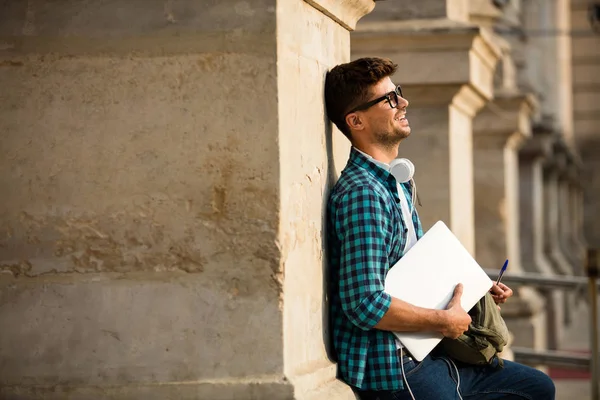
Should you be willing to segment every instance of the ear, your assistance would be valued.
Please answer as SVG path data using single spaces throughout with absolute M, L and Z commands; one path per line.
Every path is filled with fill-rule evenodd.
M 350 130 L 359 131 L 364 129 L 365 128 L 363 119 L 361 117 L 358 113 L 354 112 L 349 114 L 345 117 L 345 121 Z

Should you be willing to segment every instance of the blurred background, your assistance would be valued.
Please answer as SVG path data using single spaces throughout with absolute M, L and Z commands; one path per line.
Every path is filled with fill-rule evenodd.
M 327 279 L 324 213 L 328 192 L 348 159 L 349 143 L 326 118 L 323 99 L 324 73 L 337 64 L 366 56 L 388 57 L 400 65 L 394 78 L 407 97 L 412 136 L 400 145 L 400 156 L 413 160 L 421 206 L 417 208 L 425 229 L 442 219 L 493 278 L 507 258 L 510 264 L 503 281 L 515 289 L 515 295 L 502 309 L 513 339 L 503 355 L 546 371 L 557 384 L 558 398 L 597 399 L 597 360 L 592 357 L 597 345 L 597 252 L 600 247 L 600 2 L 593 0 L 250 0 L 60 0 L 0 0 L 0 399 L 354 399 L 351 389 L 336 379 L 336 364 L 329 345 Z
M 587 253 L 600 240 L 596 217 L 600 191 L 598 180 L 599 138 L 595 121 L 599 118 L 600 36 L 598 25 L 599 3 L 591 1 L 503 1 L 471 0 L 460 9 L 457 2 L 430 2 L 390 1 L 378 2 L 375 10 L 360 20 L 351 36 L 352 58 L 375 53 L 391 58 L 400 65 L 396 77 L 410 103 L 408 112 L 414 136 L 400 146 L 400 154 L 413 160 L 417 166 L 416 179 L 423 206 L 420 210 L 422 220 L 429 226 L 439 219 L 451 220 L 453 230 L 494 278 L 505 258 L 509 259 L 509 271 L 519 276 L 508 283 L 517 288 L 517 298 L 502 310 L 513 335 L 510 357 L 546 371 L 557 383 L 559 398 L 591 398 L 590 335 L 599 335 L 592 328 L 591 298 L 597 299 L 597 291 L 589 292 L 587 263 L 595 264 L 595 252 Z M 478 26 L 482 41 L 467 49 L 463 38 L 470 34 L 456 21 L 467 21 Z M 466 89 L 460 75 L 469 69 L 473 73 Z M 483 84 L 485 74 L 493 73 L 492 88 Z M 487 67 L 493 57 L 499 57 L 492 73 Z M 472 136 L 463 135 L 471 123 Z M 474 213 L 468 205 L 472 200 Z

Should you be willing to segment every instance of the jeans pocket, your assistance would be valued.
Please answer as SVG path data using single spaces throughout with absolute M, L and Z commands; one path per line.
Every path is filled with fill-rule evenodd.
M 404 361 L 403 365 L 404 371 L 405 376 L 410 376 L 418 371 L 421 367 L 423 363 L 422 362 L 418 362 L 412 359 L 411 359 L 407 361 Z

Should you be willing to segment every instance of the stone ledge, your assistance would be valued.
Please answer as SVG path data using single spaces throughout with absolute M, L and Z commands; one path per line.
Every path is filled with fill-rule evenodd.
M 526 138 L 531 137 L 531 117 L 537 107 L 537 102 L 534 96 L 530 94 L 514 93 L 510 94 L 506 93 L 497 93 L 494 99 L 489 103 L 485 107 L 475 118 L 473 126 L 474 134 L 479 137 L 484 137 L 495 136 L 503 145 L 515 134 L 519 137 L 514 139 L 513 148 L 517 148 Z
M 551 131 L 543 127 L 533 127 L 532 136 L 526 141 L 520 150 L 519 156 L 522 161 L 528 161 L 538 158 L 546 159 L 552 156 L 553 136 Z
M 309 373 L 297 376 L 288 376 L 294 387 L 295 399 L 308 400 L 320 400 L 324 399 L 347 400 L 354 400 L 355 396 L 351 388 L 346 384 L 340 380 L 336 379 L 337 365 L 331 364 L 325 367 L 317 369 Z
M 162 400 L 166 399 L 189 400 L 207 399 L 214 400 L 320 400 L 324 399 L 347 400 L 357 399 L 350 387 L 339 380 L 333 379 L 324 384 L 314 388 L 299 388 L 283 378 L 273 377 L 268 377 L 263 380 L 224 380 L 189 382 L 170 382 L 147 384 L 137 384 L 133 383 L 120 386 L 19 385 L 4 385 L 0 387 L 0 399 L 37 400 L 80 400 L 107 398 L 114 400 Z
M 162 400 L 166 399 L 189 400 L 207 399 L 216 400 L 228 400 L 232 399 L 245 400 L 262 400 L 266 399 L 281 400 L 294 400 L 294 391 L 292 385 L 282 379 L 278 381 L 234 382 L 170 382 L 144 385 L 132 384 L 106 387 L 98 386 L 67 386 L 59 385 L 37 386 L 0 386 L 0 398 L 4 399 L 33 400 L 41 399 L 46 400 L 75 400 L 108 398 L 114 400 Z
M 44 387 L 54 385 L 99 387 L 144 386 L 160 383 L 174 385 L 178 382 L 235 384 L 269 380 L 275 382 L 283 376 L 282 322 L 276 294 L 257 287 L 254 295 L 246 288 L 220 280 L 214 275 L 191 274 L 170 281 L 129 279 L 52 283 L 34 279 L 6 281 L 0 287 L 0 325 L 15 329 L 0 329 L 0 387 Z M 238 334 L 248 330 L 255 333 L 249 335 Z
M 377 45 L 375 50 L 383 48 L 388 49 L 396 47 L 400 47 L 399 51 L 406 52 L 435 50 L 440 51 L 446 51 L 470 49 L 474 39 L 480 32 L 480 28 L 475 25 L 444 19 L 431 19 L 429 20 L 385 21 L 364 23 L 359 26 L 352 38 L 352 47 L 363 48 L 363 42 Z
M 341 25 L 348 30 L 351 31 L 355 30 L 356 24 L 360 18 L 372 11 L 375 6 L 375 2 L 372 0 L 304 0 L 310 5 Z
M 413 21 L 391 21 L 361 24 L 353 37 L 352 50 L 353 58 L 374 54 L 381 54 L 392 59 L 401 65 L 402 84 L 407 85 L 421 86 L 434 85 L 471 85 L 486 101 L 492 97 L 493 89 L 493 71 L 501 53 L 490 32 L 475 25 L 444 19 L 432 19 Z

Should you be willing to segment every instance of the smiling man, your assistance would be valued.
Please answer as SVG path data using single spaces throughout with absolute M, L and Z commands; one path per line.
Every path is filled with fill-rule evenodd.
M 414 187 L 410 170 L 401 178 L 395 171 L 399 144 L 412 133 L 406 113 L 409 102 L 405 99 L 400 86 L 391 81 L 398 66 L 386 58 L 364 58 L 334 67 L 327 75 L 325 85 L 325 98 L 328 116 L 351 142 L 352 147 L 348 163 L 331 193 L 327 210 L 328 250 L 330 266 L 331 321 L 334 347 L 337 355 L 340 377 L 354 389 L 362 400 L 410 399 L 425 400 L 453 399 L 460 395 L 465 399 L 528 399 L 545 400 L 554 398 L 554 385 L 546 375 L 532 368 L 505 360 L 503 369 L 492 366 L 473 366 L 454 362 L 438 351 L 419 362 L 414 361 L 392 331 L 435 331 L 454 339 L 467 330 L 472 318 L 460 306 L 462 286 L 458 285 L 452 299 L 445 310 L 422 309 L 393 297 L 383 291 L 387 272 L 423 234 L 421 224 L 413 203 Z M 503 303 L 513 292 L 501 283 L 492 289 L 496 303 Z M 456 385 L 460 376 L 460 390 Z

